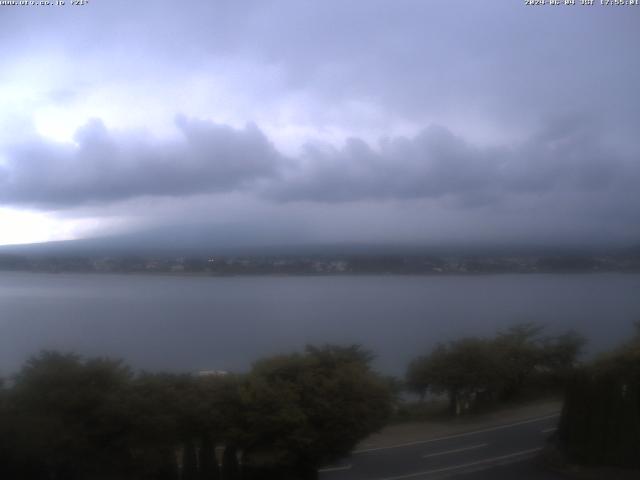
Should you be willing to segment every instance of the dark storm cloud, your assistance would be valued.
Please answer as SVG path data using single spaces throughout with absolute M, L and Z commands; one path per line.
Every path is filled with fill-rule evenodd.
M 447 194 L 460 194 L 488 188 L 493 181 L 493 175 L 500 152 L 485 151 L 472 146 L 441 127 L 430 127 L 414 138 L 395 138 L 381 142 L 380 149 L 374 149 L 362 140 L 357 138 L 348 139 L 344 148 L 335 148 L 328 145 L 314 146 L 308 144 L 300 161 L 292 164 L 292 168 L 285 173 L 283 181 L 273 185 L 268 193 L 279 200 L 308 200 L 326 202 L 336 202 L 367 199 L 436 197 Z
M 633 195 L 640 179 L 640 164 L 637 156 L 608 145 L 602 137 L 599 122 L 580 121 L 581 115 L 547 121 L 543 129 L 520 143 L 491 147 L 475 145 L 441 126 L 428 127 L 413 138 L 399 137 L 382 140 L 375 148 L 361 139 L 351 138 L 340 148 L 322 144 L 306 146 L 299 158 L 288 158 L 277 151 L 256 125 L 249 125 L 243 130 L 182 117 L 175 120 L 181 134 L 178 140 L 159 142 L 137 132 L 111 132 L 95 119 L 76 133 L 76 145 L 56 144 L 40 139 L 13 147 L 6 152 L 8 160 L 0 169 L 0 198 L 5 205 L 34 204 L 45 210 L 87 203 L 106 203 L 142 196 L 188 196 L 199 193 L 240 191 L 279 202 L 306 201 L 320 203 L 420 199 L 440 199 L 457 208 L 498 205 L 523 196 L 542 202 L 568 195 L 588 210 L 594 208 L 593 199 L 606 195 L 606 205 L 622 212 L 629 209 L 638 211 L 640 203 Z
M 227 126 L 177 117 L 176 123 L 181 134 L 180 140 L 157 142 L 147 136 L 133 133 L 115 133 L 107 130 L 101 121 L 95 119 L 76 133 L 76 145 L 59 144 L 38 138 L 30 142 L 10 147 L 4 152 L 9 161 L 0 167 L 0 201 L 4 204 L 26 204 L 48 209 L 93 202 L 107 202 L 147 195 L 177 196 L 203 192 L 229 191 L 240 188 L 247 183 L 272 174 L 281 162 L 281 157 L 258 128 L 251 124 L 241 131 Z
M 303 200 L 333 202 L 368 199 L 398 199 L 450 197 L 461 207 L 502 201 L 513 195 L 551 195 L 560 191 L 589 195 L 594 192 L 610 191 L 616 196 L 635 188 L 634 183 L 640 179 L 640 164 L 638 158 L 604 144 L 600 131 L 595 124 L 580 124 L 575 116 L 550 122 L 544 129 L 527 140 L 513 145 L 490 147 L 476 146 L 442 127 L 432 127 L 424 130 L 414 138 L 396 138 L 383 141 L 377 150 L 358 139 L 350 139 L 343 148 L 308 146 L 300 162 L 294 162 L 285 175 L 285 180 L 273 185 L 268 194 L 280 200 Z
M 176 205 L 175 218 L 193 210 L 193 194 L 241 192 L 225 210 L 243 211 L 242 201 L 254 202 L 267 210 L 331 217 L 336 231 L 367 216 L 373 224 L 382 205 L 395 204 L 408 225 L 423 225 L 426 231 L 442 229 L 455 216 L 475 234 L 481 227 L 494 236 L 527 223 L 554 236 L 560 227 L 616 233 L 636 227 L 640 201 L 636 192 L 640 177 L 640 146 L 638 135 L 640 69 L 638 8 L 576 7 L 534 8 L 512 0 L 443 2 L 370 0 L 306 2 L 287 0 L 208 1 L 204 2 L 97 0 L 86 8 L 5 8 L 0 16 L 0 40 L 9 46 L 0 58 L 0 206 L 74 210 L 77 205 L 91 203 L 95 219 L 117 210 L 119 201 L 141 197 L 165 198 L 163 206 Z M 178 139 L 169 140 L 165 120 L 175 112 L 218 123 L 180 120 Z M 75 145 L 54 142 L 91 116 L 101 118 L 115 131 L 93 122 L 78 132 Z M 44 136 L 29 139 L 22 132 L 30 120 Z M 58 114 L 70 129 L 61 133 L 54 128 Z M 238 130 L 228 126 L 250 122 L 260 125 Z M 129 129 L 138 127 L 154 133 L 153 138 Z

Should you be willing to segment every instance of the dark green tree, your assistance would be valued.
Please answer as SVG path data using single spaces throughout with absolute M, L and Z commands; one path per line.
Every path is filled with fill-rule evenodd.
M 438 345 L 429 356 L 424 357 L 421 368 L 424 375 L 424 381 L 434 393 L 445 393 L 449 400 L 449 412 L 453 415 L 458 415 L 475 407 L 479 401 L 492 399 L 500 389 L 502 385 L 502 376 L 500 370 L 499 359 L 491 342 L 487 340 L 476 338 L 466 338 L 460 340 Z
M 570 377 L 558 431 L 558 440 L 560 447 L 573 462 L 589 464 L 640 468 L 640 337 L 635 337 L 632 341 L 611 353 L 603 356 L 592 364 L 577 371 Z
M 534 323 L 522 323 L 514 326 L 498 334 L 493 343 L 499 359 L 500 369 L 503 384 L 501 394 L 504 400 L 508 400 L 513 398 L 521 392 L 526 382 L 535 371 L 537 366 L 542 363 L 542 353 L 540 343 L 540 335 L 544 328 Z
M 360 440 L 383 426 L 390 413 L 392 398 L 386 381 L 372 372 L 370 366 L 371 354 L 357 346 L 346 347 L 327 346 L 320 348 L 308 347 L 304 353 L 272 357 L 256 363 L 242 391 L 246 420 L 243 442 L 246 468 L 250 471 L 277 471 L 279 478 L 303 479 L 316 477 L 318 467 L 348 454 Z
M 122 475 L 129 470 L 132 461 L 127 433 L 130 421 L 126 409 L 127 386 L 132 374 L 121 362 L 103 359 L 83 360 L 74 355 L 67 355 L 51 352 L 44 352 L 29 360 L 15 378 L 13 387 L 6 400 L 5 413 L 10 419 L 9 433 L 14 450 L 17 470 L 26 466 L 25 473 L 19 478 L 50 478 L 79 479 Z
M 583 337 L 571 331 L 555 336 L 541 336 L 544 327 L 531 323 L 523 323 L 512 327 L 490 339 L 467 338 L 445 344 L 440 344 L 428 355 L 416 358 L 409 365 L 405 378 L 407 388 L 423 398 L 427 390 L 437 394 L 446 393 L 449 399 L 449 409 L 452 414 L 458 414 L 473 407 L 483 401 L 511 400 L 521 395 L 526 386 L 540 391 L 557 390 L 563 386 L 568 374 L 575 366 L 585 343 Z

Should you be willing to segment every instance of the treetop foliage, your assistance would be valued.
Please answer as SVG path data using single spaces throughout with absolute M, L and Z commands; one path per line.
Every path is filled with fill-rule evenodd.
M 303 353 L 276 356 L 258 361 L 247 375 L 202 376 L 162 373 L 135 373 L 120 361 L 108 359 L 85 359 L 73 354 L 44 352 L 28 360 L 10 385 L 0 390 L 0 478 L 81 480 L 88 479 L 157 479 L 176 480 L 232 478 L 264 478 L 265 471 L 275 472 L 277 478 L 314 478 L 319 465 L 345 455 L 364 437 L 383 426 L 391 410 L 391 395 L 387 382 L 370 369 L 371 354 L 356 345 L 345 347 L 328 345 L 321 347 L 308 346 Z M 216 454 L 216 447 L 223 450 L 223 456 Z
M 415 359 L 410 363 L 406 375 L 406 382 L 409 389 L 424 397 L 425 393 L 445 394 L 449 397 L 451 414 L 458 414 L 470 409 L 483 401 L 508 400 L 520 394 L 533 376 L 545 376 L 552 382 L 560 381 L 576 363 L 585 342 L 581 336 L 571 331 L 555 336 L 543 336 L 544 327 L 533 323 L 523 323 L 500 332 L 493 338 L 469 337 L 437 345 L 429 354 Z

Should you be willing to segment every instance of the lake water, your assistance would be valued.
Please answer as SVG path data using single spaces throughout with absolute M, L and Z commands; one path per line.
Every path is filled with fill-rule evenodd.
M 244 371 L 260 356 L 299 349 L 307 343 L 360 343 L 377 353 L 376 367 L 386 373 L 401 374 L 412 357 L 427 352 L 435 343 L 468 335 L 490 335 L 514 322 L 534 320 L 547 324 L 550 333 L 571 327 L 587 335 L 591 352 L 614 346 L 632 332 L 631 322 L 640 318 L 640 275 L 610 274 L 566 275 L 423 276 L 252 277 L 232 277 L 228 278 L 119 275 L 11 273 L 0 273 L 0 374 L 14 372 L 28 356 L 43 348 L 71 350 L 84 354 L 121 357 L 136 368 L 180 370 L 218 369 Z

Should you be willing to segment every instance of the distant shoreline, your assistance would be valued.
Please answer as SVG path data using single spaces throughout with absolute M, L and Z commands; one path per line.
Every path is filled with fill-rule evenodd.
M 604 273 L 640 273 L 640 254 L 612 255 L 475 255 L 375 254 L 352 254 L 270 255 L 245 255 L 185 256 L 126 255 L 58 256 L 50 255 L 42 256 L 7 254 L 0 254 L 0 271 L 19 271 L 49 273 L 133 273 L 151 275 L 223 277 L 236 276 L 309 276 L 414 275 L 427 276 L 521 274 L 549 273 L 566 274 Z
M 612 270 L 590 271 L 539 271 L 521 272 L 517 271 L 507 272 L 445 272 L 441 273 L 429 272 L 420 273 L 384 272 L 374 272 L 316 273 L 312 272 L 306 273 L 226 273 L 176 272 L 156 272 L 134 271 L 129 272 L 119 271 L 84 271 L 62 270 L 58 271 L 36 270 L 0 270 L 0 274 L 20 273 L 28 274 L 65 275 L 71 274 L 78 275 L 113 276 L 139 276 L 185 278 L 236 278 L 240 277 L 271 278 L 312 277 L 316 278 L 337 277 L 455 277 L 477 277 L 517 275 L 521 276 L 552 275 L 568 275 L 572 276 L 585 275 L 606 275 L 610 274 L 633 275 L 640 275 L 640 270 Z

